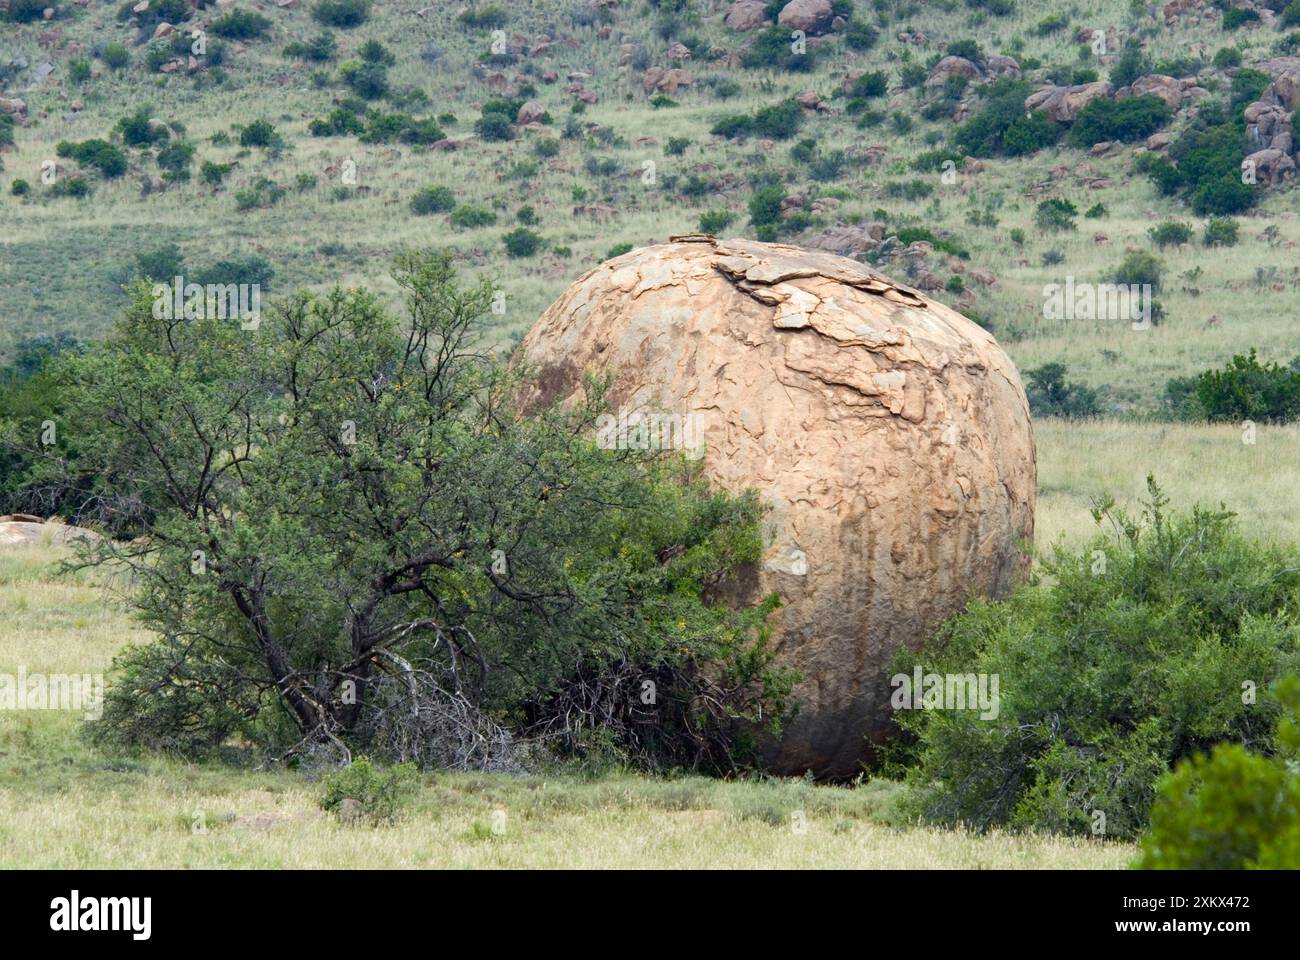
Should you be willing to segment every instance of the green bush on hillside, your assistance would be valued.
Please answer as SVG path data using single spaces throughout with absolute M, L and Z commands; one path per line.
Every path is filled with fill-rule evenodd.
M 988 85 L 981 91 L 983 106 L 979 112 L 956 129 L 953 139 L 954 146 L 972 156 L 979 157 L 1026 155 L 1056 143 L 1065 129 L 1049 120 L 1044 111 L 1038 110 L 1026 114 L 1023 102 L 1031 91 L 1031 85 L 1024 81 L 1002 79 Z
M 1122 100 L 1093 99 L 1080 110 L 1069 132 L 1069 142 L 1075 146 L 1086 147 L 1105 141 L 1131 142 L 1144 138 L 1166 124 L 1172 118 L 1172 111 L 1161 98 L 1150 94 Z

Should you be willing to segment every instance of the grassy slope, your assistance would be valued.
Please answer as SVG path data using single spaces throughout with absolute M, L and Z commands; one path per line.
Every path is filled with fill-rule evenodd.
M 614 867 L 1049 867 L 1118 868 L 1134 855 L 1130 845 L 1001 834 L 985 836 L 893 825 L 898 785 L 871 781 L 855 789 L 809 786 L 799 781 L 719 782 L 699 777 L 665 780 L 618 774 L 591 779 L 569 776 L 426 775 L 409 815 L 395 827 L 345 826 L 319 810 L 320 785 L 298 771 L 254 771 L 157 759 L 134 760 L 108 757 L 87 746 L 78 736 L 79 716 L 69 712 L 0 712 L 0 868 L 9 867 Z M 57 551 L 31 547 L 0 552 L 0 672 L 98 672 L 106 669 L 115 650 L 144 636 L 104 600 L 103 586 L 88 577 L 55 581 L 48 573 Z M 795 812 L 801 812 L 807 829 L 795 831 Z
M 707 134 L 713 120 L 811 88 L 829 97 L 847 67 L 882 68 L 893 78 L 903 49 L 891 35 L 909 25 L 932 38 L 921 60 L 946 40 L 975 36 L 991 52 L 1018 38 L 1046 64 L 1075 66 L 1074 29 L 1101 24 L 1146 30 L 1148 51 L 1156 60 L 1240 43 L 1247 62 L 1266 56 L 1278 33 L 1258 27 L 1225 34 L 1211 21 L 1166 30 L 1149 17 L 1134 21 L 1120 0 L 1073 4 L 1070 29 L 1042 38 L 1032 29 L 1046 11 L 1026 2 L 1015 17 L 988 19 L 954 3 L 950 11 L 925 6 L 892 18 L 881 42 L 867 54 L 848 53 L 837 43 L 815 75 L 756 72 L 703 63 L 687 65 L 698 80 L 722 74 L 740 82 L 741 94 L 721 102 L 701 83 L 676 95 L 680 107 L 653 110 L 633 68 L 617 66 L 619 41 L 638 41 L 651 51 L 650 63 L 666 65 L 666 44 L 640 4 L 623 5 L 606 39 L 591 25 L 572 25 L 569 5 L 538 1 L 511 4 L 509 31 L 555 38 L 548 53 L 503 71 L 555 69 L 562 81 L 536 87 L 559 132 L 573 98 L 563 91 L 565 73 L 583 69 L 601 98 L 580 119 L 611 131 L 615 142 L 563 141 L 562 152 L 525 181 L 507 176 L 512 163 L 531 157 L 532 134 L 504 145 L 474 142 L 454 153 L 361 144 L 353 137 L 312 138 L 308 121 L 327 112 L 341 88 L 313 86 L 309 69 L 280 55 L 285 42 L 317 32 L 305 9 L 262 8 L 275 23 L 273 36 L 229 57 L 225 85 L 143 73 L 141 47 L 129 72 L 101 77 L 66 95 L 85 99 L 87 109 L 70 121 L 56 86 L 23 93 L 37 118 L 6 156 L 0 198 L 6 228 L 0 235 L 0 357 L 17 334 L 68 328 L 83 334 L 102 329 L 122 303 L 114 285 L 135 252 L 168 238 L 180 243 L 195 264 L 235 251 L 261 251 L 278 269 L 277 290 L 342 281 L 384 286 L 385 259 L 402 244 L 451 244 L 471 269 L 496 277 L 508 296 L 501 337 L 524 330 L 564 287 L 620 241 L 643 245 L 695 227 L 701 210 L 726 207 L 740 215 L 734 232 L 747 233 L 748 175 L 763 167 L 793 169 L 792 191 L 811 186 L 782 143 L 765 153 L 757 142 L 729 143 Z M 991 320 L 1021 368 L 1060 358 L 1083 381 L 1107 386 L 1118 406 L 1153 403 L 1168 377 L 1199 370 L 1256 345 L 1267 358 L 1285 360 L 1297 353 L 1293 243 L 1300 238 L 1293 191 L 1269 195 L 1242 224 L 1243 244 L 1230 251 L 1189 248 L 1166 255 L 1165 324 L 1137 333 L 1121 322 L 1044 322 L 1040 310 L 1044 283 L 1100 280 L 1129 247 L 1147 247 L 1146 230 L 1160 219 L 1196 220 L 1142 179 L 1127 179 L 1129 152 L 1099 160 L 1065 147 L 1017 161 L 993 161 L 952 188 L 907 169 L 909 160 L 948 132 L 950 124 L 921 121 L 913 94 L 895 92 L 889 108 L 916 117 L 915 129 L 902 137 L 888 126 L 860 132 L 835 108 L 808 120 L 801 135 L 816 137 L 823 150 L 882 142 L 889 150 L 882 168 L 856 168 L 835 185 L 846 199 L 835 220 L 870 219 L 875 211 L 954 231 L 974 255 L 971 265 L 994 269 L 999 285 L 979 289 L 974 313 Z M 17 175 L 39 184 L 39 165 L 59 140 L 105 135 L 119 117 L 141 103 L 165 120 L 184 122 L 202 160 L 241 160 L 226 189 L 215 192 L 196 182 L 141 198 L 137 173 L 98 188 L 92 200 L 16 201 L 7 189 Z M 397 53 L 392 82 L 416 84 L 430 94 L 434 113 L 454 112 L 453 137 L 469 135 L 479 104 L 494 95 L 469 69 L 488 45 L 488 33 L 455 23 L 456 7 L 408 2 L 380 3 L 370 25 L 339 33 L 342 56 L 373 36 Z M 405 207 L 413 191 L 429 182 L 451 185 L 459 200 L 498 207 L 498 225 L 469 231 L 451 230 L 445 216 L 415 217 Z M 1042 235 L 1031 225 L 1037 185 L 1086 207 L 1102 199 L 1110 213 L 1069 235 Z M 209 142 L 213 134 L 260 117 L 274 122 L 294 148 L 278 161 Z M 569 246 L 573 255 L 511 260 L 499 241 L 524 203 L 535 207 L 550 247 Z M 289 185 L 300 172 L 321 177 L 315 190 L 291 193 L 270 209 L 237 214 L 233 194 L 260 176 Z M 90 45 L 129 35 L 111 16 L 118 4 L 95 2 L 60 25 L 65 35 Z M 688 31 L 734 51 L 748 39 L 721 26 L 723 2 L 699 2 L 703 17 Z M 693 172 L 720 179 L 720 190 L 696 201 L 666 194 L 659 183 Z M 885 197 L 888 180 L 927 178 L 938 188 L 932 200 L 908 202 Z M 41 27 L 6 27 L 8 46 L 36 63 L 48 55 L 36 37 Z M 601 222 L 574 216 L 573 188 L 584 187 L 613 212 Z M 325 176 L 324 169 L 347 158 L 357 162 L 363 195 Z M 623 174 L 593 178 L 583 167 L 589 156 L 618 158 Z M 662 154 L 669 136 L 687 136 L 693 144 L 681 158 Z M 970 226 L 965 215 L 994 207 L 997 227 Z M 1088 191 L 1079 177 L 1094 173 L 1112 178 L 1108 190 Z M 1042 267 L 1039 256 L 1050 248 L 1066 254 L 1062 266 Z M 643 164 L 654 160 L 659 184 L 642 184 Z M 419 57 L 428 44 L 442 52 L 435 66 Z M 1016 226 L 1028 234 L 1023 250 L 1008 239 Z M 1270 223 L 1280 230 L 1273 246 L 1259 236 Z

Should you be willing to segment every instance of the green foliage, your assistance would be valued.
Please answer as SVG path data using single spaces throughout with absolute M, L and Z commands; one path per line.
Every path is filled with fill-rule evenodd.
M 300 295 L 265 311 L 255 329 L 210 312 L 184 323 L 157 317 L 148 285 L 133 287 L 130 306 L 108 339 L 61 366 L 68 416 L 94 443 L 77 465 L 96 476 L 132 478 L 103 498 L 110 516 L 153 504 L 137 539 L 86 544 L 85 563 L 138 562 L 137 613 L 155 639 L 127 650 L 116 662 L 103 717 L 87 732 L 99 743 L 205 752 L 233 737 L 272 753 L 347 747 L 377 757 L 454 764 L 475 763 L 478 739 L 462 740 L 465 730 L 546 730 L 557 749 L 581 753 L 588 731 L 599 726 L 630 762 L 654 768 L 736 769 L 750 755 L 758 729 L 779 727 L 793 676 L 773 668 L 764 623 L 775 597 L 736 609 L 724 604 L 762 553 L 759 500 L 710 490 L 692 460 L 636 445 L 612 448 L 601 420 L 605 383 L 590 381 L 586 403 L 521 416 L 513 412 L 521 375 L 482 347 L 494 285 L 460 286 L 446 255 L 400 257 L 395 274 L 408 313 L 399 321 L 367 290 Z M 656 684 L 656 708 L 648 712 L 637 695 L 646 679 Z
M 514 126 L 509 117 L 499 112 L 485 112 L 475 123 L 475 131 L 481 139 L 491 142 L 500 142 L 514 139 Z
M 1192 226 L 1184 223 L 1172 221 L 1165 221 L 1148 230 L 1148 234 L 1157 247 L 1164 248 L 1170 246 L 1175 246 L 1190 242 L 1193 234 Z
M 283 145 L 283 139 L 272 123 L 263 119 L 258 119 L 243 127 L 239 133 L 239 142 L 241 146 L 273 149 Z
M 353 92 L 367 100 L 373 100 L 384 96 L 389 90 L 387 68 L 381 63 L 374 63 L 356 59 L 350 59 L 339 65 L 339 77 Z
M 1238 241 L 1238 222 L 1230 217 L 1214 217 L 1207 221 L 1203 236 L 1203 244 L 1208 247 L 1228 247 L 1235 246 Z
M 1052 362 L 1026 371 L 1026 394 L 1029 401 L 1031 413 L 1035 416 L 1051 416 L 1072 419 L 1084 419 L 1098 416 L 1101 412 L 1101 405 L 1096 391 L 1080 383 L 1067 381 L 1067 366 L 1058 362 Z
M 1064 129 L 1052 122 L 1042 110 L 1025 114 L 1024 101 L 1032 88 L 1027 82 L 1003 79 L 988 85 L 982 91 L 983 107 L 977 114 L 957 128 L 953 138 L 954 145 L 968 155 L 979 157 L 1027 155 L 1055 143 Z
M 450 215 L 449 221 L 452 226 L 464 229 L 472 229 L 495 224 L 497 215 L 489 209 L 481 206 L 470 204 L 466 204 L 457 207 Z
M 1041 577 L 1003 601 L 977 601 L 946 625 L 936 645 L 923 654 L 899 654 L 898 669 L 999 676 L 999 708 L 993 720 L 969 710 L 899 710 L 895 717 L 910 741 L 895 748 L 913 764 L 907 778 L 915 786 L 914 811 L 941 822 L 983 829 L 996 825 L 1088 835 L 1103 812 L 1106 837 L 1135 838 L 1145 827 L 1160 777 L 1179 761 L 1227 739 L 1266 753 L 1270 748 L 1275 706 L 1242 702 L 1244 679 L 1264 687 L 1300 667 L 1300 566 L 1295 551 L 1243 538 L 1230 513 L 1195 508 L 1189 513 L 1169 513 L 1167 500 L 1150 480 L 1150 500 L 1135 518 L 1104 500 L 1094 511 L 1100 534 L 1080 550 L 1057 549 L 1043 562 Z
M 738 115 L 725 118 L 715 123 L 711 130 L 713 134 L 735 139 L 742 139 L 751 135 L 786 141 L 797 133 L 803 121 L 803 111 L 794 100 L 788 100 L 781 103 L 757 109 L 752 116 Z
M 1108 78 L 1115 90 L 1128 86 L 1141 77 L 1151 72 L 1151 64 L 1149 59 L 1144 53 L 1139 43 L 1131 40 L 1125 43 L 1118 57 L 1111 66 Z
M 780 222 L 782 204 L 785 199 L 785 191 L 779 183 L 771 183 L 762 186 L 755 190 L 748 201 L 748 209 L 751 223 L 755 226 L 775 225 Z
M 611 260 L 633 251 L 633 245 L 627 241 L 616 244 L 607 251 L 603 260 Z
M 1225 47 L 1219 49 L 1215 54 L 1212 61 L 1215 68 L 1222 70 L 1240 66 L 1242 59 L 1241 51 L 1234 47 Z
M 284 48 L 284 56 L 316 62 L 326 62 L 334 59 L 336 52 L 336 38 L 329 30 L 320 33 L 310 41 L 293 41 Z
M 977 40 L 966 38 L 948 43 L 945 55 L 959 57 L 977 63 L 984 59 L 984 53 Z
M 1037 204 L 1035 212 L 1035 224 L 1041 230 L 1055 232 L 1076 230 L 1076 223 L 1074 218 L 1079 214 L 1077 208 L 1072 201 L 1061 198 L 1050 198 Z
M 1110 278 L 1112 282 L 1120 285 L 1137 286 L 1149 285 L 1153 292 L 1159 292 L 1163 270 L 1160 259 L 1148 251 L 1129 252 L 1112 273 Z
M 56 5 L 50 0 L 10 0 L 8 7 L 7 17 L 9 21 L 16 23 L 33 22 L 38 21 L 42 18 L 44 9 Z
M 887 93 L 887 80 L 885 74 L 881 71 L 874 71 L 864 73 L 853 81 L 848 95 L 855 98 L 873 98 L 883 96 Z
M 491 4 L 480 8 L 463 10 L 457 17 L 458 21 L 466 26 L 477 29 L 501 29 L 509 22 L 509 15 L 506 9 L 495 4 Z
M 31 191 L 30 185 L 28 181 L 20 178 L 14 180 L 11 185 L 11 193 L 13 196 L 20 197 L 29 195 Z
M 1258 100 L 1272 81 L 1271 76 L 1265 72 L 1249 68 L 1240 68 L 1233 76 L 1230 95 L 1230 106 L 1235 109 L 1240 109 L 1248 104 Z
M 543 239 L 541 235 L 526 227 L 522 226 L 514 229 L 503 235 L 503 241 L 508 255 L 513 258 L 524 258 L 533 256 L 540 251 L 543 246 Z
M 856 20 L 850 20 L 848 26 L 844 29 L 843 34 L 845 44 L 849 49 L 862 52 L 872 49 L 878 41 L 880 33 L 875 27 Z
M 70 82 L 79 85 L 84 84 L 90 80 L 92 73 L 91 63 L 87 57 L 80 56 L 70 58 L 67 65 Z
M 1167 123 L 1172 117 L 1172 111 L 1160 97 L 1148 94 L 1123 100 L 1093 99 L 1080 111 L 1070 129 L 1069 140 L 1072 145 L 1083 147 L 1105 141 L 1131 142 L 1145 137 Z
M 152 124 L 148 107 L 140 107 L 132 114 L 122 117 L 115 126 L 115 131 L 128 146 L 143 147 L 162 142 L 169 138 L 170 132 L 164 124 Z
M 59 157 L 75 159 L 78 164 L 95 169 L 106 179 L 120 178 L 127 172 L 128 162 L 125 153 L 116 145 L 101 139 L 93 139 L 76 143 L 61 141 L 56 147 L 56 153 Z
M 1158 798 L 1152 808 L 1150 830 L 1143 838 L 1138 869 L 1230 870 L 1235 869 L 1300 869 L 1300 781 L 1295 766 L 1300 756 L 1300 679 L 1291 676 L 1277 683 L 1276 694 L 1283 707 L 1274 738 L 1276 756 L 1262 756 L 1237 743 L 1217 744 L 1209 756 L 1199 755 L 1184 761 L 1160 782 Z
M 1246 420 L 1262 422 L 1288 422 L 1300 418 L 1300 371 L 1295 363 L 1285 367 L 1272 362 L 1260 363 L 1253 348 L 1247 356 L 1235 355 L 1222 370 L 1208 370 L 1201 373 L 1195 380 L 1196 398 L 1206 418 L 1212 421 L 1240 422 Z
M 114 41 L 105 45 L 100 55 L 102 61 L 111 71 L 119 71 L 125 69 L 130 63 L 130 54 L 126 47 L 119 42 Z
M 159 168 L 164 171 L 164 178 L 170 181 L 181 182 L 189 180 L 190 176 L 190 167 L 192 163 L 196 148 L 191 144 L 178 139 L 173 139 L 157 151 L 156 160 Z
M 730 227 L 736 221 L 736 215 L 730 210 L 710 210 L 701 214 L 699 220 L 699 228 L 700 232 L 717 236 Z
M 410 202 L 410 210 L 417 215 L 427 215 L 450 211 L 455 207 L 455 197 L 450 188 L 442 185 L 430 185 L 421 189 L 414 194 Z
M 412 763 L 397 764 L 386 768 L 374 765 L 367 757 L 358 757 L 341 770 L 326 776 L 320 806 L 326 811 L 341 815 L 344 801 L 353 801 L 358 805 L 355 816 L 363 818 L 374 825 L 395 823 L 404 807 L 413 799 L 419 785 L 419 774 Z
M 258 39 L 265 35 L 271 29 L 272 23 L 267 17 L 253 11 L 236 8 L 212 21 L 208 27 L 208 31 L 216 36 L 228 39 L 246 41 Z
M 367 21 L 370 10 L 370 0 L 317 0 L 312 9 L 312 17 L 323 25 L 346 29 L 354 28 Z
M 791 38 L 791 32 L 788 28 L 775 24 L 760 33 L 741 56 L 741 66 L 747 69 L 766 69 L 797 72 L 810 72 L 815 68 L 816 62 L 815 48 L 811 45 L 806 45 L 801 53 L 796 51 Z
M 1259 12 L 1253 9 L 1230 7 L 1223 11 L 1222 22 L 1222 28 L 1226 31 L 1236 30 L 1247 23 L 1254 23 L 1260 20 Z

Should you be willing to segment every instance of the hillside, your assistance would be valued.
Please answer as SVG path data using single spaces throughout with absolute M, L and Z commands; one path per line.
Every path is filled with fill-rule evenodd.
M 57 332 L 92 338 L 112 321 L 141 255 L 175 243 L 189 272 L 261 281 L 270 295 L 342 281 L 392 289 L 379 266 L 404 245 L 445 245 L 503 291 L 497 318 L 500 341 L 519 336 L 569 282 L 615 250 L 702 228 L 729 235 L 771 234 L 876 260 L 882 269 L 952 303 L 993 330 L 1023 371 L 1053 360 L 1066 364 L 1070 378 L 1100 389 L 1106 413 L 1155 411 L 1170 377 L 1190 375 L 1251 348 L 1283 364 L 1299 353 L 1292 327 L 1298 304 L 1295 193 L 1288 183 L 1256 186 L 1234 247 L 1202 243 L 1207 218 L 1133 168 L 1146 136 L 1104 148 L 1073 144 L 1063 119 L 1056 140 L 1024 155 L 971 156 L 954 144 L 959 125 L 980 113 L 991 82 L 1021 76 L 1030 92 L 1065 83 L 1073 92 L 1111 76 L 1127 43 L 1147 86 L 1178 106 L 1158 136 L 1176 141 L 1206 103 L 1222 101 L 1233 114 L 1236 76 L 1293 77 L 1296 38 L 1285 12 L 1227 16 L 1211 3 L 1078 3 L 1054 12 L 1027 2 L 837 2 L 838 20 L 810 19 L 805 53 L 791 53 L 761 26 L 782 4 L 702 2 L 525 2 L 497 5 L 374 4 L 360 25 L 330 27 L 332 49 L 307 2 L 113 3 L 62 0 L 49 20 L 0 24 L 0 87 L 16 123 L 0 174 L 0 364 L 20 338 Z M 1158 324 L 1139 331 L 1123 320 L 1045 319 L 1044 292 L 1052 284 L 1105 282 L 1130 250 L 1154 250 L 1163 267 Z M 122 145 L 126 168 L 107 174 L 57 148 L 99 139 Z M 1039 203 L 1053 197 L 1074 203 L 1075 227 L 1056 230 L 1035 217 Z M 1189 224 L 1189 242 L 1156 248 L 1147 232 L 1163 220 Z M 125 144 L 120 121 L 139 112 L 152 124 Z M 1092 94 L 1069 106 L 1050 101 L 1045 114 L 1061 120 Z M 446 187 L 425 197 L 424 215 L 411 210 L 419 190 Z M 66 196 L 68 182 L 81 178 L 89 193 Z M 52 185 L 41 181 L 45 161 L 58 163 Z M 203 30 L 203 56 L 192 56 L 194 30 Z M 756 130 L 734 122 L 762 112 Z

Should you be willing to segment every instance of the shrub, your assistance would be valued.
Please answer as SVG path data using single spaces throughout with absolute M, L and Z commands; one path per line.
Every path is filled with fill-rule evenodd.
M 856 98 L 871 98 L 883 96 L 887 93 L 887 80 L 885 74 L 881 71 L 866 72 L 854 80 L 849 91 L 850 96 Z
M 1073 419 L 1097 417 L 1101 412 L 1101 406 L 1096 391 L 1082 384 L 1069 382 L 1066 378 L 1067 370 L 1064 364 L 1053 362 L 1026 371 L 1027 386 L 1026 391 L 1032 413 L 1036 416 L 1052 416 Z
M 948 43 L 946 54 L 950 56 L 959 57 L 977 63 L 984 59 L 984 54 L 978 42 L 973 39 L 967 38 Z
M 339 70 L 340 78 L 355 94 L 368 100 L 378 99 L 386 94 L 389 88 L 386 68 L 383 64 L 351 59 L 341 63 Z
M 1104 141 L 1131 142 L 1145 137 L 1167 123 L 1173 114 L 1162 98 L 1149 94 L 1122 100 L 1093 99 L 1079 112 L 1069 132 L 1069 140 L 1074 146 L 1084 147 Z
M 1150 499 L 1136 518 L 1105 500 L 1093 510 L 1099 536 L 1079 550 L 1058 547 L 1042 562 L 1042 576 L 1003 601 L 976 601 L 944 627 L 936 643 L 920 654 L 899 653 L 897 670 L 999 676 L 999 710 L 990 720 L 971 710 L 899 710 L 894 716 L 912 742 L 898 744 L 896 756 L 912 764 L 907 778 L 915 786 L 914 811 L 944 823 L 1089 834 L 1102 812 L 1107 838 L 1133 838 L 1145 828 L 1160 777 L 1176 763 L 1225 739 L 1268 749 L 1276 708 L 1243 703 L 1242 677 L 1264 686 L 1300 667 L 1300 564 L 1294 550 L 1246 539 L 1227 511 L 1169 512 L 1167 499 L 1150 479 Z
M 1103 203 L 1098 202 L 1086 210 L 1084 213 L 1085 218 L 1092 219 L 1099 219 L 1108 215 L 1107 209 Z
M 1071 201 L 1060 198 L 1050 198 L 1037 204 L 1035 215 L 1035 223 L 1040 230 L 1056 232 L 1065 231 L 1071 231 L 1076 229 L 1075 217 L 1079 214 L 1077 208 Z
M 731 210 L 711 210 L 701 214 L 699 220 L 699 228 L 700 232 L 713 235 L 719 235 L 735 222 L 736 216 Z
M 118 42 L 111 42 L 105 45 L 100 55 L 101 60 L 110 70 L 117 71 L 124 70 L 130 63 L 130 54 L 126 47 Z
M 522 258 L 534 256 L 543 246 L 543 239 L 540 234 L 525 227 L 520 226 L 504 234 L 503 241 L 509 256 L 513 258 Z
M 82 176 L 73 176 L 58 180 L 47 192 L 49 196 L 58 198 L 69 197 L 80 199 L 89 196 L 92 191 L 89 183 Z
M 418 787 L 419 778 L 414 764 L 408 763 L 394 765 L 388 768 L 376 767 L 368 758 L 359 757 L 342 770 L 326 776 L 320 806 L 328 812 L 340 814 L 345 801 L 352 801 L 357 805 L 355 814 L 375 825 L 395 823 L 401 811 L 412 799 Z
M 40 0 L 10 0 L 8 7 L 8 19 L 12 22 L 16 23 L 33 22 L 41 19 L 45 8 L 55 5 L 53 1 L 47 2 Z
M 90 80 L 92 71 L 90 61 L 85 57 L 78 56 L 69 59 L 68 64 L 68 74 L 70 82 L 80 85 L 85 83 Z
M 592 438 L 605 390 L 595 383 L 585 402 L 524 417 L 508 412 L 523 375 L 481 348 L 496 290 L 490 280 L 461 287 L 446 255 L 401 257 L 394 275 L 408 313 L 394 318 L 378 295 L 362 290 L 297 295 L 265 312 L 256 332 L 217 317 L 181 324 L 155 318 L 149 286 L 137 285 L 115 332 L 65 370 L 69 416 L 96 437 L 85 468 L 125 467 L 133 480 L 109 499 L 110 510 L 130 510 L 146 494 L 161 502 L 127 550 L 149 552 L 136 597 L 154 638 L 119 657 L 102 717 L 89 733 L 96 741 L 145 747 L 210 748 L 233 737 L 280 757 L 339 751 L 460 768 L 492 759 L 504 731 L 549 730 L 556 748 L 580 754 L 589 731 L 598 726 L 628 761 L 652 769 L 736 770 L 753 745 L 753 721 L 780 722 L 792 677 L 772 668 L 762 627 L 775 601 L 737 610 L 713 599 L 763 553 L 758 497 L 710 490 L 680 457 L 653 451 L 607 451 Z M 220 576 L 191 576 L 192 545 L 203 524 L 189 506 L 207 496 L 221 521 L 202 537 L 207 562 Z M 235 437 L 246 463 L 213 487 L 204 466 Z M 651 722 L 624 694 L 653 679 L 658 703 Z M 354 687 L 356 649 L 393 665 Z M 148 455 L 148 440 L 160 424 L 174 437 L 166 465 Z M 107 544 L 87 545 L 87 561 L 108 563 Z M 493 549 L 508 549 L 508 574 L 497 571 Z
M 1161 248 L 1178 245 L 1190 242 L 1193 232 L 1190 225 L 1183 223 L 1171 221 L 1166 221 L 1147 231 L 1155 245 Z
M 448 187 L 440 185 L 432 185 L 423 188 L 415 193 L 410 202 L 410 210 L 417 215 L 427 215 L 450 211 L 455 207 L 455 199 L 453 193 Z
M 246 41 L 260 38 L 270 30 L 272 23 L 268 18 L 256 12 L 240 9 L 235 9 L 209 23 L 208 31 L 221 38 Z
M 747 69 L 767 69 L 798 72 L 812 71 L 815 67 L 815 48 L 810 45 L 805 46 L 803 52 L 795 52 L 791 40 L 790 31 L 786 28 L 775 24 L 759 34 L 741 56 L 741 66 Z
M 1110 276 L 1111 281 L 1117 284 L 1135 286 L 1149 285 L 1153 291 L 1159 291 L 1162 273 L 1162 264 L 1158 257 L 1146 251 L 1135 251 L 1126 255 Z
M 751 223 L 755 226 L 775 225 L 781 220 L 781 206 L 786 194 L 780 184 L 768 184 L 754 191 L 748 202 L 748 209 Z
M 272 148 L 278 143 L 282 142 L 280 135 L 269 121 L 260 119 L 254 121 L 241 129 L 239 135 L 239 144 L 244 147 Z
M 688 138 L 682 137 L 670 137 L 666 142 L 664 148 L 665 154 L 671 156 L 682 156 L 692 143 Z
M 1234 108 L 1241 108 L 1250 103 L 1258 100 L 1271 82 L 1270 74 L 1250 68 L 1242 68 L 1237 70 L 1232 80 L 1230 95 L 1230 105 Z
M 1283 27 L 1287 27 L 1300 25 L 1300 0 L 1292 0 L 1292 2 L 1286 5 L 1283 10 L 1281 15 L 1280 22 Z
M 203 181 L 212 186 L 219 186 L 232 169 L 232 164 L 223 164 L 205 160 L 200 166 L 200 174 Z
M 28 196 L 31 191 L 30 185 L 28 181 L 23 179 L 16 179 L 12 182 L 10 191 L 13 196 Z
M 1222 28 L 1226 31 L 1236 30 L 1247 23 L 1258 22 L 1260 18 L 1259 13 L 1252 9 L 1230 7 L 1223 12 L 1222 21 Z
M 849 49 L 861 52 L 870 50 L 877 44 L 880 35 L 877 29 L 867 24 L 855 20 L 851 20 L 843 32 L 845 44 Z
M 503 7 L 495 5 L 489 5 L 475 10 L 467 9 L 461 12 L 457 18 L 460 23 L 475 29 L 498 29 L 503 27 L 509 22 L 509 14 Z
M 318 0 L 312 8 L 312 17 L 323 25 L 347 29 L 359 26 L 368 20 L 370 8 L 370 0 Z
M 1272 693 L 1284 707 L 1273 738 L 1276 752 L 1274 756 L 1261 756 L 1236 743 L 1216 745 L 1208 757 L 1202 753 L 1181 762 L 1172 773 L 1162 778 L 1137 869 L 1235 870 L 1240 869 L 1300 869 L 1300 781 L 1293 769 L 1300 756 L 1300 683 L 1293 677 L 1280 681 Z
M 954 144 L 965 153 L 977 157 L 988 157 L 996 155 L 1018 156 L 1032 153 L 1057 141 L 1064 129 L 1049 120 L 1042 110 L 1025 114 L 1024 101 L 1031 88 L 1027 82 L 1003 79 L 988 85 L 982 92 L 984 104 L 979 112 L 956 129 L 953 140 Z
M 1242 59 L 1242 55 L 1240 50 L 1234 47 L 1225 47 L 1218 50 L 1213 57 L 1213 66 L 1217 69 L 1222 70 L 1240 66 Z
M 1125 43 L 1118 57 L 1111 66 L 1108 78 L 1115 89 L 1131 85 L 1135 80 L 1151 72 L 1151 64 L 1138 43 L 1131 41 Z
M 1246 420 L 1261 422 L 1288 422 L 1300 417 L 1300 372 L 1295 365 L 1283 367 L 1275 363 L 1260 363 L 1253 348 L 1247 356 L 1237 355 L 1221 370 L 1207 370 L 1196 377 L 1196 396 L 1200 407 L 1209 421 L 1239 422 Z
M 175 182 L 184 182 L 190 179 L 190 169 L 196 149 L 192 144 L 176 139 L 171 139 L 164 147 L 160 148 L 156 156 L 156 161 L 160 169 L 164 171 L 165 179 Z
M 284 48 L 284 56 L 294 58 L 317 62 L 324 62 L 332 60 L 336 54 L 336 38 L 330 31 L 323 31 L 312 40 L 307 42 L 299 41 L 293 41 Z
M 1238 241 L 1238 224 L 1234 219 L 1227 217 L 1213 217 L 1206 224 L 1203 237 L 1203 244 L 1208 247 L 1222 246 L 1227 247 L 1234 246 Z
M 497 217 L 491 210 L 480 206 L 466 204 L 458 207 L 450 214 L 449 221 L 452 226 L 465 229 L 472 229 L 495 224 Z
M 514 126 L 509 118 L 500 112 L 486 112 L 475 122 L 475 131 L 481 139 L 491 142 L 501 142 L 510 140 L 514 138 Z
M 126 154 L 116 145 L 101 139 L 93 139 L 74 144 L 67 141 L 60 142 L 56 147 L 56 154 L 61 157 L 75 159 L 80 165 L 96 169 L 105 179 L 119 178 L 126 173 L 128 166 Z

